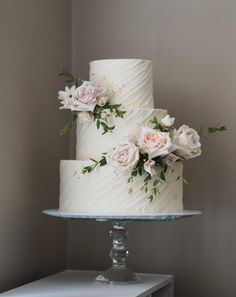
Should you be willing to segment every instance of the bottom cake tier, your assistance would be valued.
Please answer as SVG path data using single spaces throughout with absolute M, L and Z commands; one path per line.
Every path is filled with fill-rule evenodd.
M 166 181 L 161 183 L 157 196 L 150 202 L 147 198 L 148 195 L 142 189 L 144 176 L 137 176 L 132 183 L 126 183 L 131 172 L 122 172 L 118 173 L 114 171 L 114 168 L 108 165 L 103 167 L 97 167 L 91 172 L 84 175 L 81 172 L 83 167 L 88 165 L 91 161 L 67 160 L 63 160 L 60 164 L 60 211 L 73 212 L 96 213 L 103 214 L 107 213 L 112 214 L 143 214 L 177 212 L 183 210 L 183 186 L 182 177 L 183 165 L 181 161 L 176 162 L 172 168 L 167 170 L 166 175 Z

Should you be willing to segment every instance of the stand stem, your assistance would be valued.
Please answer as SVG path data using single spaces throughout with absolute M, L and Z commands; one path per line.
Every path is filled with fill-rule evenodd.
M 126 262 L 129 253 L 126 247 L 126 241 L 128 236 L 128 232 L 125 228 L 125 222 L 119 222 L 117 221 L 112 223 L 112 227 L 109 234 L 112 239 L 112 248 L 110 252 L 110 256 L 112 260 L 112 267 L 107 270 L 96 278 L 97 281 L 108 282 L 125 283 L 138 282 L 137 278 L 133 272 L 127 267 Z
M 120 268 L 124 268 L 127 266 L 126 263 L 127 258 L 129 254 L 128 250 L 126 248 L 126 241 L 128 236 L 128 232 L 125 228 L 125 223 L 121 222 L 115 222 L 112 224 L 112 228 L 109 233 L 109 234 L 112 239 L 112 249 L 110 253 L 110 256 L 112 260 L 112 267 Z

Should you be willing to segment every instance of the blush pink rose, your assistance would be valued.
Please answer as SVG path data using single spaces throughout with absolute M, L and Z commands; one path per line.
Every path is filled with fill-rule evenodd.
M 98 100 L 105 94 L 106 90 L 105 88 L 94 86 L 91 82 L 87 81 L 84 81 L 82 85 L 75 89 L 73 96 L 73 110 L 78 111 L 93 111 L 96 105 Z
M 107 161 L 108 159 L 108 164 L 112 166 L 119 171 L 123 171 L 130 170 L 138 163 L 139 157 L 139 149 L 134 143 L 126 141 L 120 144 L 109 153 L 108 156 Z
M 161 132 L 157 130 L 147 127 L 143 127 L 141 132 L 141 136 L 138 141 L 138 146 L 144 151 L 142 152 L 148 153 L 150 159 L 152 159 L 158 156 L 164 156 L 175 150 L 175 147 L 173 143 L 172 143 L 168 132 Z

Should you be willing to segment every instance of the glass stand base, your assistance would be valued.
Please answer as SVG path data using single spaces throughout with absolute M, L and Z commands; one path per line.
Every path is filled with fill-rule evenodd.
M 139 282 L 139 278 L 127 267 L 121 268 L 111 267 L 97 277 L 95 280 L 99 282 L 113 283 L 122 284 L 128 284 L 135 283 Z
M 110 252 L 110 256 L 112 260 L 112 267 L 111 267 L 96 278 L 96 281 L 110 283 L 129 284 L 138 282 L 138 279 L 134 273 L 127 267 L 126 260 L 128 256 L 128 251 L 126 247 L 126 240 L 129 232 L 125 228 L 125 222 L 114 221 L 112 224 L 112 227 L 109 233 L 112 240 L 112 248 Z
M 108 221 L 112 221 L 112 227 L 110 231 L 110 236 L 112 239 L 112 248 L 110 252 L 110 256 L 112 260 L 112 267 L 107 270 L 97 277 L 95 280 L 99 282 L 113 283 L 128 284 L 140 282 L 140 281 L 136 276 L 127 266 L 126 260 L 128 256 L 128 251 L 126 247 L 126 240 L 129 232 L 125 228 L 125 224 L 129 222 L 142 221 L 156 222 L 165 221 L 174 221 L 183 218 L 188 218 L 202 213 L 200 211 L 188 210 L 180 211 L 182 212 L 164 213 L 149 214 L 137 215 L 138 214 L 132 215 L 102 214 L 80 213 L 74 213 L 66 212 L 56 209 L 42 211 L 46 214 L 53 216 L 71 220 L 85 220 Z

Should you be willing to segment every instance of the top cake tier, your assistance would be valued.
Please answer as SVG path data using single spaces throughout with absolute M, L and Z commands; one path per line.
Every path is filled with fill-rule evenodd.
M 112 104 L 121 104 L 127 109 L 145 108 L 145 109 L 154 107 L 153 100 L 153 89 L 152 66 L 152 62 L 147 60 L 135 59 L 110 59 L 106 60 L 98 60 L 90 62 L 90 81 L 97 85 L 101 86 L 112 92 L 111 101 Z

